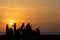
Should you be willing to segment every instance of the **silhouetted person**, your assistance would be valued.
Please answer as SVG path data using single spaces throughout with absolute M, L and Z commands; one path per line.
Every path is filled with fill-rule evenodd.
M 16 35 L 16 23 L 14 23 L 13 27 L 14 25 L 14 35 Z
M 36 29 L 38 34 L 40 34 L 40 31 L 38 27 L 37 29 Z
M 8 37 L 9 33 L 9 28 L 7 23 L 6 28 L 6 34 Z
M 21 31 L 23 29 L 24 25 L 24 23 L 22 23 L 21 27 Z
M 37 33 L 36 38 L 39 39 L 40 37 L 40 32 L 39 28 L 36 28 L 36 35 Z
M 11 39 L 13 36 L 13 31 L 11 27 L 10 30 L 7 23 L 6 28 L 6 36 L 7 40 Z
M 26 39 L 27 40 L 31 39 L 31 37 L 32 29 L 30 24 L 29 22 L 26 26 L 26 29 L 23 29 L 22 32 L 23 40 Z
M 29 31 L 33 30 L 32 29 L 30 24 L 29 22 L 26 26 L 26 29 Z
M 9 31 L 11 37 L 12 35 L 13 37 L 13 29 L 11 27 Z

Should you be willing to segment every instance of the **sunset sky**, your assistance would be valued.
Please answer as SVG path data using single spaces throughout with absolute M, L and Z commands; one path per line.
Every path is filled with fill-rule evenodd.
M 41 32 L 60 32 L 60 0 L 0 0 L 0 32 L 5 32 L 6 24 L 10 24 L 9 25 L 13 22 L 12 21 L 17 23 L 17 27 L 20 26 L 24 21 L 24 23 L 28 23 L 28 22 L 32 24 L 32 28 L 34 29 L 38 27 L 40 27 Z

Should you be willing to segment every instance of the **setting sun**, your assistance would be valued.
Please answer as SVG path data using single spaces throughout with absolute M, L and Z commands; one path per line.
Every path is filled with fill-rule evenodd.
M 15 20 L 9 20 L 10 23 L 8 23 L 12 26 L 14 24 Z
M 9 18 L 5 18 L 7 19 L 4 19 L 4 21 L 2 21 L 9 25 L 10 29 L 14 23 L 16 23 L 17 20 Z
M 12 26 L 14 22 L 10 22 L 11 27 Z

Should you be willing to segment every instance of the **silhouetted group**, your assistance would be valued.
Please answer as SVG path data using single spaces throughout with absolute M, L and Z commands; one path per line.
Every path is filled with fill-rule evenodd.
M 17 27 L 15 22 L 13 26 L 14 27 L 14 31 L 11 27 L 10 29 L 7 23 L 6 28 L 6 35 L 7 39 L 16 40 L 39 40 L 40 38 L 40 32 L 39 28 L 36 28 L 36 30 L 34 30 L 30 27 L 32 27 L 29 22 L 26 26 L 26 28 L 24 28 L 25 26 L 23 22 L 21 26 L 21 28 L 20 26 L 17 30 L 16 27 Z

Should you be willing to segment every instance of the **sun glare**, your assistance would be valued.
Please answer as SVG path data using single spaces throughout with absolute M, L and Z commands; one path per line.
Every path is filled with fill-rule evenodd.
M 9 20 L 9 24 L 12 26 L 15 22 L 14 20 Z
M 11 27 L 15 22 L 16 21 L 12 19 L 8 19 L 8 22 Z
M 11 27 L 14 23 L 12 22 L 10 22 Z

